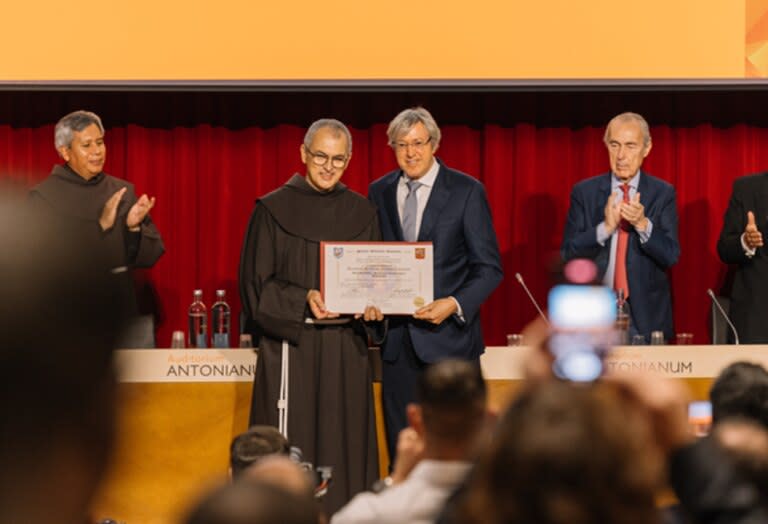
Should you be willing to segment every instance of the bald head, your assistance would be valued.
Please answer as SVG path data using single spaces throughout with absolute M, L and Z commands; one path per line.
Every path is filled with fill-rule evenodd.
M 274 485 L 298 495 L 312 498 L 314 487 L 309 473 L 289 458 L 284 456 L 274 455 L 265 457 L 243 471 L 242 478 L 250 480 L 256 480 Z
M 300 496 L 267 482 L 247 479 L 241 479 L 234 483 L 224 485 L 207 494 L 190 512 L 185 520 L 185 524 L 314 524 L 319 522 L 317 505 L 306 497 Z

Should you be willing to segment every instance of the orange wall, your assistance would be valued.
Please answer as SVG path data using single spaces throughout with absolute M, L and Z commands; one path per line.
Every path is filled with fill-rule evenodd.
M 323 2 L 304 0 L 109 0 L 102 2 L 35 1 L 4 3 L 0 39 L 0 80 L 110 80 L 249 79 L 473 79 L 634 78 L 744 78 L 745 2 L 741 0 L 649 0 L 626 2 L 610 0 L 476 0 L 469 2 L 426 0 L 334 0 Z

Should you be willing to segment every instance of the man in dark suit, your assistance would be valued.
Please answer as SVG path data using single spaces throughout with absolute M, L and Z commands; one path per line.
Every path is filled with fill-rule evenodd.
M 640 170 L 643 161 L 650 152 L 652 144 L 647 121 L 637 113 L 623 113 L 613 118 L 607 126 L 604 138 L 612 171 L 580 182 L 573 187 L 560 255 L 566 261 L 576 258 L 591 258 L 598 267 L 600 279 L 608 286 L 623 290 L 630 312 L 630 335 L 642 334 L 648 342 L 651 331 L 662 330 L 667 340 L 671 339 L 673 332 L 672 307 L 667 269 L 677 262 L 680 251 L 677 232 L 678 224 L 675 189 L 671 185 Z
M 763 240 L 761 229 L 768 227 L 768 173 L 761 173 L 740 178 L 734 181 L 732 193 L 724 218 L 724 222 L 717 246 L 719 256 L 724 263 L 737 265 L 731 292 L 730 315 L 742 343 L 768 343 L 768 323 L 765 318 L 768 311 L 768 254 L 763 251 Z
M 369 199 L 377 206 L 383 241 L 425 241 L 434 243 L 434 301 L 416 310 L 412 317 L 397 317 L 390 319 L 388 334 L 382 348 L 383 370 L 383 400 L 389 450 L 392 457 L 399 432 L 407 426 L 406 405 L 413 400 L 417 379 L 426 365 L 450 356 L 477 361 L 484 349 L 479 313 L 480 306 L 501 281 L 503 274 L 490 212 L 483 185 L 472 177 L 447 167 L 433 156 L 440 144 L 441 132 L 431 114 L 423 108 L 406 109 L 395 117 L 388 127 L 389 143 L 395 153 L 400 168 L 372 183 L 369 189 Z

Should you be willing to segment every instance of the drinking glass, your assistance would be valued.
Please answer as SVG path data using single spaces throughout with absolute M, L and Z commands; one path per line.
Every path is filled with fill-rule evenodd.
M 172 336 L 170 348 L 174 349 L 185 349 L 185 335 L 183 331 L 177 330 L 172 332 Z
M 663 331 L 652 331 L 651 336 L 651 345 L 663 345 L 665 344 L 664 335 Z

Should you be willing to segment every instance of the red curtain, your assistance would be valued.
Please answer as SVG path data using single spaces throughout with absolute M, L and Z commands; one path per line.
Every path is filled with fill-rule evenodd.
M 138 191 L 158 197 L 152 215 L 164 238 L 167 252 L 154 268 L 138 275 L 140 284 L 151 293 L 158 313 L 158 346 L 168 346 L 172 330 L 185 329 L 186 311 L 194 288 L 203 288 L 206 304 L 212 304 L 216 288 L 226 289 L 235 318 L 240 310 L 237 279 L 240 250 L 244 230 L 256 198 L 278 187 L 294 172 L 303 172 L 298 153 L 305 127 L 292 124 L 264 126 L 222 126 L 198 123 L 185 127 L 120 124 L 108 129 L 106 136 L 108 151 L 106 172 L 133 182 Z M 483 307 L 483 322 L 487 346 L 504 344 L 504 334 L 518 332 L 536 313 L 513 276 L 520 271 L 536 297 L 544 303 L 550 280 L 548 269 L 558 253 L 571 186 L 578 181 L 607 170 L 607 154 L 602 143 L 602 126 L 562 127 L 521 123 L 468 125 L 443 124 L 443 139 L 437 155 L 448 164 L 481 179 L 487 190 L 505 270 L 505 280 Z M 709 287 L 718 290 L 724 282 L 727 269 L 718 259 L 715 247 L 733 179 L 768 166 L 768 129 L 743 123 L 723 128 L 701 123 L 691 126 L 652 126 L 653 148 L 643 168 L 677 188 L 682 258 L 672 271 L 675 329 L 694 333 L 694 343 L 708 343 L 710 303 L 704 291 Z M 44 178 L 58 159 L 53 147 L 53 121 L 66 111 L 60 111 L 43 125 L 0 125 L 0 177 L 15 177 L 28 187 Z M 396 166 L 393 153 L 386 143 L 386 119 L 352 129 L 354 144 L 352 162 L 342 181 L 365 195 L 369 183 Z

